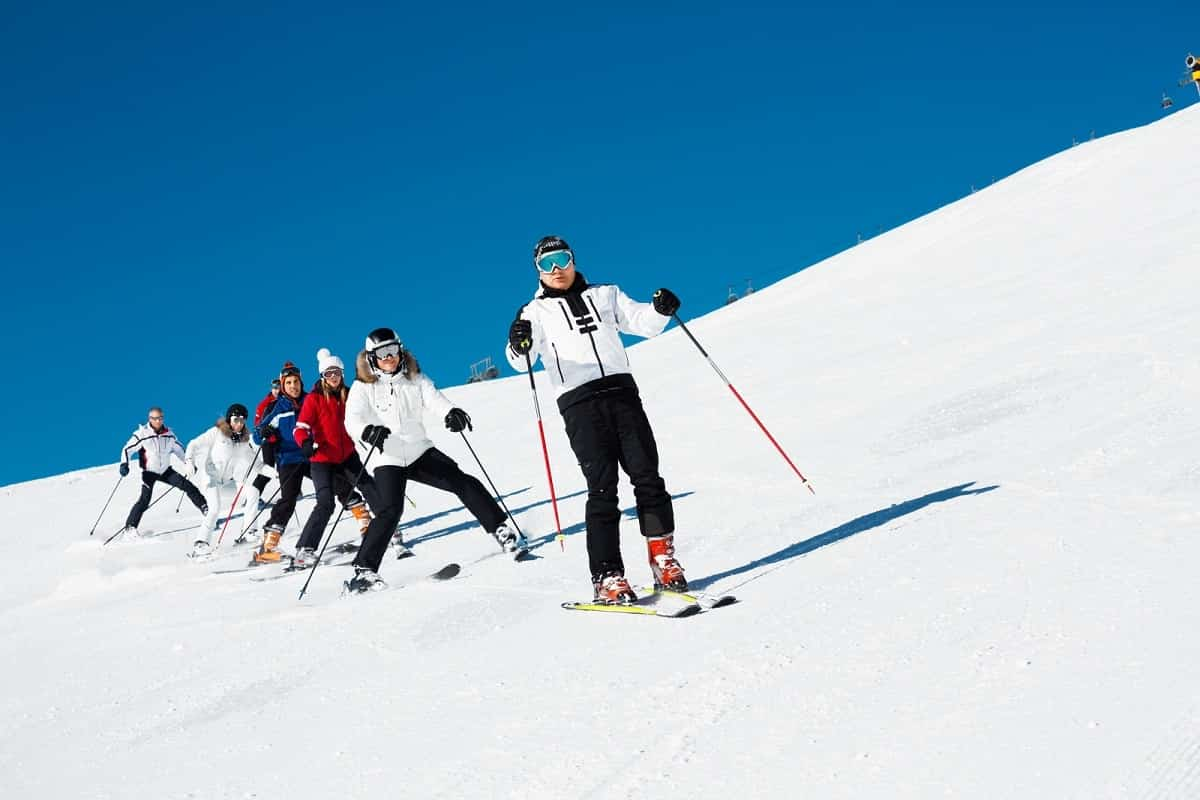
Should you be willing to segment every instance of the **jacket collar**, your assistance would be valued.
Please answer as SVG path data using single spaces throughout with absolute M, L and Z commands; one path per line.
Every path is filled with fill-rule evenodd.
M 580 294 L 587 289 L 589 285 L 586 280 L 583 274 L 577 270 L 575 279 L 571 286 L 562 290 L 551 288 L 541 284 L 542 291 L 538 294 L 538 299 L 547 298 L 560 298 Z

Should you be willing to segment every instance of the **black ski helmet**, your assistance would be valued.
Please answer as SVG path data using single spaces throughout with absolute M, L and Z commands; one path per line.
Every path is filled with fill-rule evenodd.
M 393 329 L 386 327 L 381 327 L 370 332 L 366 338 L 364 348 L 366 352 L 368 362 L 373 370 L 378 370 L 378 363 L 374 352 L 379 348 L 389 344 L 397 344 L 403 354 L 404 346 Z M 403 356 L 400 362 L 403 366 Z
M 225 415 L 225 419 L 226 423 L 230 423 L 233 416 L 238 416 L 244 419 L 248 418 L 248 412 L 246 407 L 239 403 L 235 403 L 230 405 Z
M 365 344 L 365 348 L 369 353 L 384 345 L 394 343 L 403 346 L 393 329 L 386 327 L 382 327 L 374 330 L 366 337 Z
M 535 266 L 540 258 L 545 254 L 554 252 L 563 251 L 571 252 L 573 257 L 573 250 L 563 238 L 555 235 L 544 236 L 534 247 L 533 259 Z

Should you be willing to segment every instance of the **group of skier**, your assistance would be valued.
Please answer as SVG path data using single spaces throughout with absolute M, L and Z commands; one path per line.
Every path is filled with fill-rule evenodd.
M 342 360 L 323 347 L 317 354 L 319 378 L 307 392 L 299 368 L 287 361 L 249 424 L 247 407 L 232 403 L 222 418 L 183 449 L 156 406 L 126 443 L 119 466 L 123 477 L 135 452 L 142 468 L 142 492 L 126 520 L 125 532 L 134 535 L 159 480 L 184 491 L 204 517 L 203 531 L 193 545 L 192 556 L 210 555 L 220 516 L 241 498 L 242 518 L 238 541 L 256 534 L 261 495 L 273 477 L 279 482 L 252 562 L 266 564 L 291 558 L 292 568 L 310 567 L 337 499 L 358 521 L 362 537 L 348 589 L 361 592 L 386 588 L 378 573 L 392 537 L 402 558 L 408 552 L 397 532 L 409 480 L 453 493 L 505 550 L 520 553 L 528 544 L 484 485 L 434 446 L 422 422 L 427 412 L 455 433 L 473 429 L 470 416 L 434 386 L 392 328 L 371 330 L 355 362 L 355 381 L 347 387 Z M 532 258 L 540 280 L 534 298 L 519 309 L 508 333 L 506 356 L 516 371 L 527 372 L 540 357 L 554 390 L 567 434 L 588 486 L 585 534 L 595 602 L 626 604 L 638 599 L 626 576 L 619 541 L 618 468 L 624 469 L 633 485 L 638 519 L 655 585 L 679 591 L 688 589 L 683 570 L 675 557 L 673 504 L 660 473 L 656 440 L 644 410 L 619 333 L 650 337 L 662 332 L 681 304 L 671 291 L 659 288 L 650 304 L 633 301 L 614 284 L 590 284 L 576 268 L 573 249 L 559 236 L 546 236 L 536 244 Z M 290 558 L 279 551 L 281 537 L 293 514 L 306 476 L 313 484 L 316 500 Z M 184 461 L 205 491 L 169 466 L 172 454 Z

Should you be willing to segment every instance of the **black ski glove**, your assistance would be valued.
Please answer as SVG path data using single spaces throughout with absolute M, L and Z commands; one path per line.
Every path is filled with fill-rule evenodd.
M 379 425 L 368 425 L 364 430 L 361 439 L 364 443 L 373 446 L 382 452 L 385 441 L 390 434 L 390 429 L 385 426 Z
M 510 327 L 509 336 L 509 344 L 513 351 L 518 355 L 524 355 L 529 353 L 532 347 L 532 326 L 531 321 L 524 319 L 516 319 Z
M 453 408 L 447 414 L 445 418 L 445 427 L 452 432 L 460 432 L 465 429 L 473 431 L 470 417 L 466 412 L 458 408 Z
M 666 288 L 660 288 L 654 294 L 652 300 L 654 309 L 659 313 L 665 316 L 672 316 L 677 312 L 681 304 L 679 298 L 670 290 Z
M 306 459 L 311 459 L 317 449 L 315 441 L 311 436 L 304 439 L 304 441 L 300 446 L 300 450 Z
M 129 473 L 129 466 L 128 462 L 122 462 L 119 466 L 119 470 L 121 477 L 126 477 Z
M 230 434 L 231 441 L 234 443 L 240 443 L 244 438 L 244 431 L 239 432 L 235 431 Z
M 258 430 L 258 434 L 261 441 L 266 442 L 274 442 L 278 440 L 279 434 L 278 429 L 269 424 L 263 424 Z

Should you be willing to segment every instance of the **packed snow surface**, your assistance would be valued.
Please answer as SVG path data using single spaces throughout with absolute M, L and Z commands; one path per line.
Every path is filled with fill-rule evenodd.
M 538 381 L 566 542 L 559 548 L 527 377 L 521 376 L 446 390 L 474 419 L 469 439 L 540 558 L 518 565 L 503 557 L 453 496 L 413 485 L 404 534 L 418 557 L 383 562 L 389 592 L 340 599 L 347 567 L 321 567 L 301 602 L 301 577 L 263 583 L 211 570 L 238 564 L 245 554 L 198 565 L 185 557 L 199 514 L 172 494 L 144 518 L 161 536 L 103 546 L 137 496 L 137 472 L 121 484 L 94 537 L 87 535 L 118 476 L 112 464 L 0 489 L 5 554 L 0 563 L 0 797 L 125 798 L 931 798 L 1192 798 L 1200 796 L 1200 416 L 1200 339 L 1195 306 L 1200 298 L 1200 114 L 1193 107 L 1152 125 L 1083 144 L 689 324 L 692 332 L 816 489 L 811 495 L 678 326 L 630 351 L 676 505 L 678 554 L 695 588 L 737 593 L 739 604 L 680 620 L 562 611 L 560 602 L 590 598 L 583 530 L 584 486 L 545 383 Z M 622 486 L 624 556 L 635 584 L 650 577 L 627 483 Z M 482 475 L 463 440 L 427 419 L 438 446 L 473 474 Z M 115 457 L 129 430 L 90 430 L 47 431 L 47 436 L 109 436 Z M 451 560 L 463 564 L 462 576 L 440 584 L 419 579 Z M 353 537 L 353 521 L 342 521 L 334 540 Z M 213 397 L 215 410 L 252 397 Z

